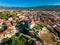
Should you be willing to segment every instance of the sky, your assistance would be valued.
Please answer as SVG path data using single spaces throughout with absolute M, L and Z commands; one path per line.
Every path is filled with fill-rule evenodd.
M 40 6 L 53 5 L 60 5 L 60 0 L 0 0 L 0 6 L 13 7 L 29 7 Z

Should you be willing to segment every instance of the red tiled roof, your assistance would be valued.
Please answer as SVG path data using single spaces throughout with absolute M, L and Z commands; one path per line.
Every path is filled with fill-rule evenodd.
M 32 19 L 30 24 L 35 24 L 35 23 L 34 19 Z
M 8 21 L 5 21 L 6 26 L 9 27 L 13 25 Z
M 4 35 L 8 34 L 4 31 L 4 32 L 1 33 Z

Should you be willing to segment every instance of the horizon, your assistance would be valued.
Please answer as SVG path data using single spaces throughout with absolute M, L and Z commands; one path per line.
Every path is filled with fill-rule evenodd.
M 44 7 L 51 6 L 60 6 L 60 5 L 41 5 L 39 6 L 29 6 L 32 7 L 43 7 L 46 6 Z M 20 7 L 18 6 L 0 6 L 1 7 Z M 29 8 L 30 7 L 26 7 L 24 8 Z M 25 7 L 21 7 L 23 8 Z
M 9 7 L 34 7 L 39 6 L 43 6 L 56 5 L 60 5 L 60 0 L 0 0 L 0 6 Z

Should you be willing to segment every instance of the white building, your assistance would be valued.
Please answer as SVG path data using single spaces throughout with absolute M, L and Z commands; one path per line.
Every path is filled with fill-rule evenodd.
M 31 29 L 35 26 L 35 22 L 34 19 L 32 19 L 30 25 L 30 29 Z
M 10 18 L 7 19 L 10 21 L 12 21 L 13 20 L 11 16 Z

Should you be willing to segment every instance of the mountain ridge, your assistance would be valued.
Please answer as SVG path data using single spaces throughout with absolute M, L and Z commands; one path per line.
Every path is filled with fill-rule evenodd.
M 59 10 L 60 12 L 60 5 L 52 5 L 48 6 L 42 6 L 30 7 L 8 7 L 0 6 L 0 9 L 11 9 L 16 10 L 23 9 L 21 10 L 28 9 L 32 9 L 36 10 L 34 9 L 39 10 L 37 9 L 42 10 Z

